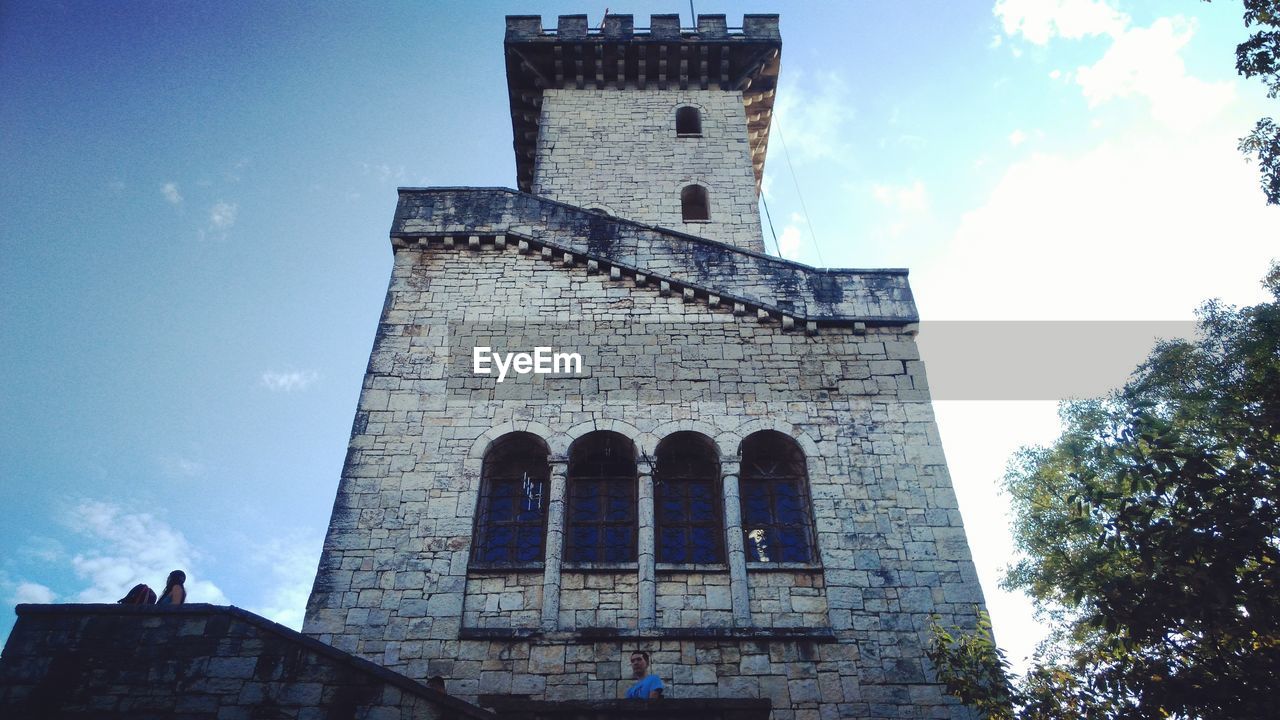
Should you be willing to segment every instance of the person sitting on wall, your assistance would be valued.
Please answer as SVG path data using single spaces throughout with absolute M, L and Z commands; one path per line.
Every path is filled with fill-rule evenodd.
M 662 699 L 665 688 L 663 681 L 655 674 L 649 674 L 649 653 L 642 650 L 636 650 L 631 654 L 630 659 L 633 674 L 637 681 L 626 691 L 626 699 Z
M 166 586 L 157 604 L 160 605 L 180 605 L 185 602 L 186 594 L 184 585 L 186 578 L 185 573 L 180 570 L 175 570 L 169 574 L 166 582 Z

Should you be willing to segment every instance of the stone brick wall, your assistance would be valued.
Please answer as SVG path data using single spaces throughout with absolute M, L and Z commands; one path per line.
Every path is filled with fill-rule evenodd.
M 558 628 L 569 630 L 584 628 L 603 628 L 636 629 L 638 625 L 638 580 L 635 571 L 621 573 L 609 572 L 598 572 L 584 573 L 567 571 L 562 573 L 560 582 L 561 594 Z
M 763 252 L 761 225 L 747 133 L 747 121 L 741 91 L 632 89 L 547 89 L 543 95 L 533 190 L 534 194 L 586 208 L 600 207 L 613 215 Z M 693 183 L 708 189 L 710 221 L 683 222 L 680 189 Z M 677 137 L 675 111 L 683 105 L 698 108 L 702 118 L 701 137 Z
M 478 628 L 538 628 L 540 623 L 540 610 L 542 606 L 543 572 L 488 572 L 476 571 L 468 574 L 463 619 L 464 626 Z
M 464 700 L 511 692 L 542 700 L 617 698 L 630 683 L 626 657 L 634 647 L 646 647 L 675 697 L 770 698 L 775 720 L 827 717 L 968 717 L 935 683 L 923 651 L 929 614 L 964 625 L 982 601 L 938 436 L 913 336 L 907 326 L 821 326 L 813 333 L 780 324 L 776 315 L 735 314 L 733 306 L 641 281 L 634 272 L 540 250 L 539 242 L 574 242 L 545 231 L 527 242 L 427 238 L 397 249 L 391 285 L 365 383 L 304 632 L 419 679 L 442 673 Z M 817 550 L 817 562 L 779 568 L 750 567 L 731 550 L 736 527 L 725 530 L 731 561 L 721 568 L 655 568 L 643 540 L 654 516 L 640 512 L 641 554 L 637 562 L 601 574 L 562 564 L 559 556 L 518 580 L 467 567 L 483 457 L 489 443 L 509 432 L 532 432 L 550 447 L 554 489 L 572 441 L 593 430 L 612 430 L 632 439 L 644 459 L 673 431 L 697 431 L 714 441 L 725 475 L 737 474 L 738 446 L 749 433 L 769 428 L 799 442 L 805 455 Z M 475 376 L 470 369 L 471 349 L 480 343 L 505 352 L 542 344 L 583 354 L 583 376 Z M 509 611 L 514 632 L 501 627 L 502 597 L 520 583 L 521 607 Z M 537 631 L 527 627 L 537 595 L 526 588 L 540 576 L 543 583 Z M 649 468 L 641 461 L 640 496 Z M 729 587 L 728 625 L 722 594 Z
M 18 620 L 0 658 L 0 718 L 158 719 L 167 718 L 380 718 L 384 720 L 492 718 L 492 714 L 429 689 L 405 677 L 336 650 L 238 608 L 194 604 L 166 608 L 111 605 L 18 605 Z

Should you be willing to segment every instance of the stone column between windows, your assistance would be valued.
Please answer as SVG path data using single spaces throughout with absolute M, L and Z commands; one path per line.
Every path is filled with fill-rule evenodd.
M 546 535 L 546 551 L 544 565 L 543 594 L 541 624 L 543 631 L 550 632 L 557 630 L 559 622 L 561 583 L 561 570 L 564 545 L 567 458 L 552 458 L 549 462 L 551 470 Z
M 638 505 L 637 509 L 638 529 L 638 629 L 642 631 L 656 628 L 656 584 L 654 486 L 652 472 L 652 462 L 643 459 L 638 462 Z
M 740 461 L 736 458 L 721 460 L 722 485 L 724 501 L 725 542 L 730 578 L 730 586 L 734 626 L 751 626 L 751 618 L 741 515 L 741 502 L 739 484 Z

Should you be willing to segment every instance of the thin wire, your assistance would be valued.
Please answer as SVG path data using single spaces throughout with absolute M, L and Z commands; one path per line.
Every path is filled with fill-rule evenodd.
M 772 119 L 773 124 L 777 131 L 783 147 L 784 153 L 802 209 L 805 219 L 810 231 L 812 244 L 819 261 L 819 267 L 825 267 L 826 265 L 815 233 L 797 180 L 780 124 L 779 119 L 775 113 Z
M 775 245 L 775 252 L 779 258 L 782 258 L 779 242 L 772 222 L 770 213 L 767 204 L 767 202 L 762 191 L 761 196 L 761 202 L 763 205 L 765 210 L 765 214 L 768 221 L 769 228 L 773 237 Z

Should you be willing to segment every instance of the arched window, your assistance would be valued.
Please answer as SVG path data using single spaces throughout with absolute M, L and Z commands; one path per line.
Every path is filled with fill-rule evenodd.
M 709 220 L 709 203 L 707 189 L 699 185 L 688 185 L 681 190 L 682 221 L 704 221 Z
M 524 563 L 541 561 L 544 553 L 549 481 L 548 451 L 544 443 L 536 436 L 526 433 L 513 433 L 497 439 L 486 452 L 483 464 L 481 490 L 477 508 L 472 556 L 473 563 L 482 564 Z
M 706 437 L 694 432 L 677 432 L 664 439 L 657 447 L 654 472 L 656 561 L 660 563 L 724 563 L 720 468 L 714 445 Z
M 744 543 L 748 562 L 811 562 L 814 558 L 806 465 L 802 450 L 792 438 L 774 431 L 761 431 L 748 436 L 742 443 L 740 487 Z
M 571 446 L 567 477 L 567 508 L 565 550 L 565 560 L 569 562 L 634 562 L 637 555 L 636 491 L 637 477 L 634 446 L 630 440 L 619 434 L 606 431 L 596 431 L 580 438 Z
M 691 106 L 682 106 L 677 109 L 676 114 L 676 131 L 678 136 L 683 137 L 688 137 L 701 136 L 702 132 L 701 114 L 698 108 Z

